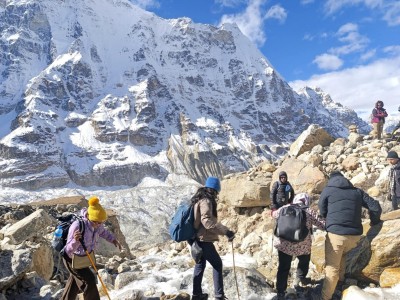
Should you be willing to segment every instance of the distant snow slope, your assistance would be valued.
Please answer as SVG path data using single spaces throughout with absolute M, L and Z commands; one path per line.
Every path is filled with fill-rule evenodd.
M 104 0 L 90 1 L 33 0 L 1 2 L 0 19 L 0 72 L 0 119 L 2 123 L 0 146 L 0 185 L 34 190 L 49 187 L 64 187 L 72 183 L 78 186 L 136 186 L 146 175 L 163 180 L 170 173 L 186 174 L 200 182 L 210 174 L 219 175 L 244 170 L 267 158 L 277 157 L 270 147 L 276 144 L 286 145 L 292 141 L 311 123 L 320 124 L 334 135 L 343 136 L 347 134 L 346 124 L 355 123 L 364 128 L 365 124 L 353 111 L 334 102 L 323 91 L 306 88 L 298 95 L 281 78 L 268 61 L 235 25 L 226 24 L 219 28 L 210 25 L 196 24 L 187 18 L 168 20 L 162 19 L 123 0 L 115 1 Z

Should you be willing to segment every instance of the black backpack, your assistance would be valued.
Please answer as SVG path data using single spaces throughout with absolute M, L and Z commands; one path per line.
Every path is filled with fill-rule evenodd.
M 274 235 L 291 242 L 300 242 L 304 240 L 307 236 L 309 234 L 309 230 L 306 225 L 307 223 L 307 218 L 306 213 L 304 209 L 309 208 L 306 206 L 291 205 L 281 208 L 276 224 Z
M 56 251 L 63 255 L 65 246 L 67 242 L 68 232 L 71 225 L 74 221 L 78 220 L 79 222 L 79 230 L 84 238 L 85 228 L 84 222 L 82 217 L 76 214 L 72 213 L 64 216 L 58 217 L 58 223 L 56 227 L 61 227 L 62 231 L 62 236 L 60 240 L 54 245 L 53 246 Z M 83 244 L 83 240 L 82 238 L 82 242 Z
M 282 206 L 288 204 L 289 198 L 289 192 L 291 191 L 292 187 L 290 183 L 288 182 L 287 182 L 284 184 L 283 184 L 279 181 L 277 181 L 276 197 L 276 201 L 279 206 Z

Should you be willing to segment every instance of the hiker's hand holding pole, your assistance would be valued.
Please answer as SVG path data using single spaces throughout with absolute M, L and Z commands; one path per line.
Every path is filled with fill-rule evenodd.
M 77 229 L 74 233 L 74 238 L 76 241 L 80 241 L 82 239 L 82 235 L 80 231 L 78 230 Z
M 120 243 L 117 239 L 115 239 L 111 242 L 113 243 L 115 247 L 118 247 L 120 251 L 122 251 L 122 247 Z
M 235 237 L 235 233 L 233 231 L 229 230 L 226 232 L 226 235 L 228 239 L 229 242 L 232 242 Z

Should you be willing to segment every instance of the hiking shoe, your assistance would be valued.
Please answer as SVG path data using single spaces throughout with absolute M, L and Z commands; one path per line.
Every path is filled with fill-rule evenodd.
M 306 277 L 304 277 L 300 278 L 296 277 L 293 282 L 293 286 L 299 286 L 303 287 L 309 285 L 307 284 L 311 284 L 311 279 Z
M 215 300 L 228 300 L 228 298 L 224 295 L 216 297 L 215 296 Z
M 208 294 L 206 293 L 204 293 L 200 295 L 192 295 L 192 298 L 190 299 L 195 300 L 207 300 L 208 298 Z
M 285 293 L 277 293 L 277 295 L 272 299 L 277 300 L 285 300 Z

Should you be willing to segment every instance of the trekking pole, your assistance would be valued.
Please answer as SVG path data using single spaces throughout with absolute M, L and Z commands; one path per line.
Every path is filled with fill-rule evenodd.
M 86 254 L 90 261 L 93 268 L 94 268 L 95 272 L 101 283 L 103 290 L 107 296 L 109 300 L 111 300 L 110 296 L 109 295 L 108 291 L 104 283 L 99 274 L 94 262 L 90 256 L 90 255 L 86 247 L 82 241 L 81 242 L 81 243 Z
M 234 253 L 233 240 L 231 241 L 232 251 L 233 264 L 234 276 L 236 285 L 238 300 L 240 300 L 240 296 L 239 291 L 237 278 L 236 274 L 235 263 Z

